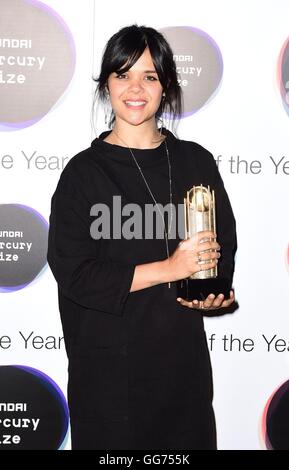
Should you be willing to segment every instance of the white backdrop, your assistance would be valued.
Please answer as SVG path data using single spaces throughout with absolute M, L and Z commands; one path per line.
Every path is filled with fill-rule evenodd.
M 45 0 L 45 4 L 56 10 L 69 27 L 76 45 L 76 68 L 74 77 L 66 93 L 50 113 L 34 125 L 18 131 L 1 133 L 0 159 L 5 154 L 14 155 L 15 166 L 7 170 L 0 165 L 1 203 L 21 203 L 32 207 L 48 219 L 50 211 L 50 199 L 62 170 L 28 168 L 22 153 L 48 156 L 71 157 L 89 145 L 93 135 L 90 122 L 92 87 L 91 75 L 99 72 L 99 63 L 104 46 L 109 37 L 122 27 L 136 22 L 159 29 L 171 26 L 190 26 L 204 31 L 216 41 L 223 57 L 224 69 L 222 82 L 214 98 L 198 112 L 181 120 L 178 130 L 178 137 L 197 142 L 209 149 L 220 162 L 219 167 L 237 219 L 238 247 L 234 285 L 240 308 L 232 315 L 205 319 L 208 340 L 214 334 L 211 355 L 213 366 L 215 395 L 214 402 L 217 424 L 219 449 L 265 449 L 261 431 L 261 417 L 267 401 L 276 388 L 289 379 L 288 336 L 288 263 L 286 259 L 289 237 L 287 212 L 289 163 L 283 168 L 283 163 L 289 160 L 288 143 L 289 118 L 282 104 L 277 78 L 278 57 L 284 43 L 289 36 L 288 16 L 289 5 L 286 0 L 258 0 L 229 2 L 225 0 L 192 0 L 179 5 L 169 3 L 165 10 L 163 3 L 149 0 L 141 4 L 128 0 L 112 4 L 110 15 L 106 6 L 92 0 L 84 2 L 70 2 L 63 0 Z M 26 348 L 19 331 L 28 336 L 33 331 L 35 335 L 62 337 L 62 332 L 58 313 L 56 283 L 47 268 L 40 276 L 24 289 L 1 295 L 1 334 L 11 337 L 11 347 L 7 349 L 0 348 L 1 364 L 25 364 L 49 374 L 66 394 L 66 358 L 64 348 L 49 350 L 45 348 L 37 350 L 30 345 Z M 286 346 L 282 352 L 275 349 L 275 340 L 271 342 L 269 352 L 265 337 L 269 343 L 274 335 L 285 340 Z M 232 351 L 224 349 L 224 335 L 240 339 L 243 346 L 238 350 L 238 341 L 233 342 Z M 259 161 L 260 172 L 245 170 L 253 161 Z M 247 161 L 237 166 L 229 160 L 233 158 Z M 277 163 L 284 157 L 277 169 L 272 160 Z

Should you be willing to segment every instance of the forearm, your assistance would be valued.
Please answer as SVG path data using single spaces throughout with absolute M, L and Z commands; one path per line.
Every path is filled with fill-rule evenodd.
M 132 292 L 147 288 L 159 284 L 171 281 L 170 276 L 171 278 L 168 264 L 168 260 L 163 260 L 165 261 L 160 261 L 138 265 L 136 266 L 132 283 L 130 290 Z

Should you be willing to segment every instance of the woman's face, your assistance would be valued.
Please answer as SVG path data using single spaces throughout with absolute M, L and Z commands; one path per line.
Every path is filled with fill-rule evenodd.
M 116 118 L 116 124 L 120 120 L 124 121 L 129 124 L 136 126 L 148 121 L 155 121 L 155 115 L 159 107 L 162 97 L 162 87 L 155 69 L 149 49 L 147 47 L 143 53 L 137 61 L 126 73 L 119 75 L 113 73 L 109 76 L 107 85 L 109 91 L 111 104 Z

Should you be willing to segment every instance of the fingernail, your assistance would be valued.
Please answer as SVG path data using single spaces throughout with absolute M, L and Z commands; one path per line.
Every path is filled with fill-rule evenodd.
M 175 299 L 179 302 L 181 301 L 181 298 L 179 298 Z
M 196 305 L 198 305 L 199 301 L 198 303 L 198 300 L 193 300 L 193 304 Z

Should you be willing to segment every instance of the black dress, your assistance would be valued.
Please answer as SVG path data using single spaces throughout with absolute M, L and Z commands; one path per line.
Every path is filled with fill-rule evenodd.
M 72 449 L 215 449 L 216 445 L 211 366 L 201 312 L 180 305 L 176 300 L 176 284 L 162 284 L 129 293 L 136 265 L 166 259 L 165 239 L 124 238 L 121 234 L 116 239 L 108 238 L 98 240 L 91 236 L 91 224 L 97 217 L 90 215 L 91 207 L 101 203 L 112 208 L 116 198 L 122 204 L 137 203 L 141 208 L 153 202 L 128 149 L 101 140 L 108 134 L 104 133 L 93 141 L 91 147 L 72 158 L 63 171 L 52 199 L 49 237 L 48 262 L 58 283 L 59 305 L 69 364 L 68 398 L 71 422 Z M 218 240 L 222 248 L 222 256 L 219 263 L 219 272 L 226 277 L 232 276 L 236 243 L 234 218 L 228 198 L 212 155 L 198 144 L 177 139 L 170 132 L 165 130 L 172 167 L 174 205 L 182 203 L 185 192 L 195 184 L 209 184 L 217 193 Z M 169 202 L 168 166 L 164 142 L 155 149 L 132 149 L 158 203 L 165 205 Z M 181 238 L 169 239 L 170 255 L 175 250 Z M 113 224 L 111 219 L 111 238 Z

